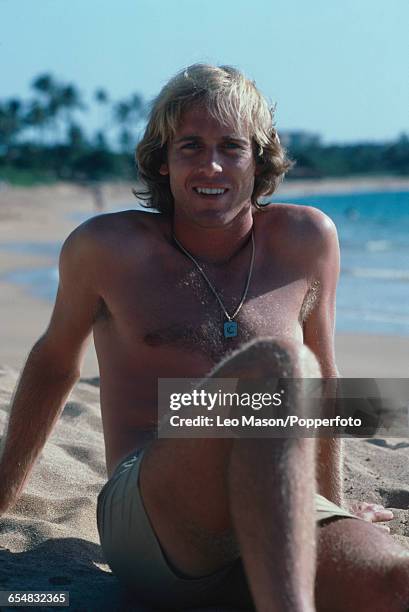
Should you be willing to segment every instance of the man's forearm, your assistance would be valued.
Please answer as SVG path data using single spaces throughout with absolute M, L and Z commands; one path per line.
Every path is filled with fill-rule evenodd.
M 9 506 L 15 502 L 24 485 L 36 459 L 44 446 L 63 407 L 65 401 L 77 378 L 76 372 L 62 372 L 54 362 L 45 354 L 39 341 L 31 351 L 14 395 L 6 434 L 2 440 L 0 459 L 0 513 L 5 512 Z
M 343 463 L 342 440 L 339 438 L 319 438 L 317 445 L 317 484 L 318 492 L 331 501 L 339 505 L 343 505 Z

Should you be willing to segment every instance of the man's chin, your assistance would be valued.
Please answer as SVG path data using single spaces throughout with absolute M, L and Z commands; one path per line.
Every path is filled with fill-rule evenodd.
M 235 219 L 235 215 L 224 212 L 212 210 L 206 210 L 191 216 L 190 215 L 190 220 L 198 226 L 205 228 L 218 228 L 229 225 Z
M 249 208 L 247 206 L 242 208 L 228 209 L 224 208 L 224 209 L 213 207 L 209 207 L 198 209 L 192 209 L 188 210 L 183 215 L 191 223 L 204 228 L 219 228 L 224 226 L 228 226 L 237 219 L 244 216 L 248 213 Z

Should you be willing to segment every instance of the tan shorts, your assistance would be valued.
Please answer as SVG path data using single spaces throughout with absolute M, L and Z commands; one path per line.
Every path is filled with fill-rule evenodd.
M 137 451 L 121 462 L 98 496 L 97 513 L 97 521 L 100 538 L 105 557 L 113 572 L 124 585 L 134 591 L 139 599 L 152 605 L 163 606 L 174 610 L 200 605 L 228 605 L 252 610 L 253 606 L 241 560 L 237 559 L 224 568 L 212 574 L 198 578 L 187 577 L 177 571 L 169 563 L 162 550 L 146 512 L 139 490 L 139 473 L 143 451 Z M 351 514 L 317 493 L 316 498 L 316 518 L 317 522 L 336 517 L 356 518 Z

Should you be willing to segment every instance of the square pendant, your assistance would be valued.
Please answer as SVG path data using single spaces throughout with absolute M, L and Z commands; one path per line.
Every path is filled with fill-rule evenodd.
M 225 338 L 229 338 L 236 337 L 238 332 L 238 326 L 237 322 L 233 321 L 226 321 L 224 324 L 224 336 Z

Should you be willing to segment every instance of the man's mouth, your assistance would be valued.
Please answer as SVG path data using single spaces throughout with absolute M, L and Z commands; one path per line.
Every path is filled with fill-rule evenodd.
M 209 196 L 218 196 L 222 195 L 228 191 L 228 189 L 224 188 L 217 188 L 197 187 L 193 187 L 194 191 L 200 195 Z

